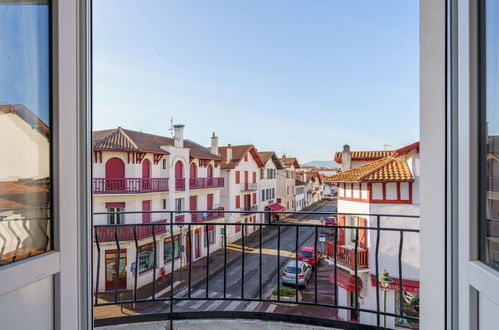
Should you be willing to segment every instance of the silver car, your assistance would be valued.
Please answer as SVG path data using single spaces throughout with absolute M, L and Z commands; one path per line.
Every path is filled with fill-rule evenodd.
M 302 261 L 298 261 L 298 263 L 294 260 L 288 262 L 281 275 L 281 279 L 283 284 L 293 285 L 292 286 L 296 285 L 296 274 L 298 269 L 298 286 L 305 287 L 312 274 L 312 266 Z

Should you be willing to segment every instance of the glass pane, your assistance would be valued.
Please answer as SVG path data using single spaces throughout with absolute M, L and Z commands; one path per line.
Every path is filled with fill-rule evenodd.
M 50 222 L 51 188 L 51 163 L 50 159 L 51 137 L 50 125 L 51 121 L 50 48 L 50 1 L 9 1 L 0 3 L 0 139 L 0 150 L 3 159 L 0 163 L 0 266 L 45 252 L 51 248 Z
M 487 0 L 485 10 L 485 37 L 483 47 L 483 53 L 485 56 L 485 65 L 483 73 L 483 81 L 486 87 L 482 91 L 484 99 L 484 114 L 483 118 L 484 128 L 485 148 L 484 163 L 482 166 L 485 176 L 484 181 L 486 187 L 485 196 L 485 211 L 482 217 L 481 232 L 481 251 L 480 256 L 483 261 L 496 268 L 499 269 L 499 115 L 499 30 L 499 2 L 495 1 Z

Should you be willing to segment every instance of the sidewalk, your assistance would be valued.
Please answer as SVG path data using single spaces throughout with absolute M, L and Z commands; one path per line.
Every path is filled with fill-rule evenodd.
M 147 309 L 156 305 L 162 302 L 142 302 L 134 304 L 123 304 L 123 314 L 120 305 L 98 306 L 94 308 L 94 318 L 105 318 L 136 314 L 141 314 Z M 206 271 L 207 257 L 203 257 L 191 263 L 191 288 L 204 281 L 206 281 Z M 175 295 L 179 292 L 188 287 L 189 271 L 189 267 L 184 265 L 184 267 L 175 271 L 173 275 L 174 286 L 173 293 Z M 210 270 L 209 275 L 210 279 L 218 273 L 223 271 L 224 265 L 224 249 L 222 248 L 210 254 L 209 259 Z M 165 280 L 159 279 L 155 281 L 154 293 L 156 298 L 169 298 L 171 294 L 169 288 L 171 287 L 172 279 L 171 273 L 168 273 Z M 152 282 L 136 290 L 136 295 L 137 299 L 151 299 L 153 292 L 153 284 Z M 259 246 L 259 232 L 257 231 L 245 237 L 245 247 L 255 248 Z M 234 251 L 227 248 L 227 269 L 241 258 L 242 251 Z M 277 231 L 276 227 L 266 227 L 262 229 L 262 244 L 276 235 Z M 114 301 L 115 294 L 113 290 L 109 292 L 99 292 L 99 302 L 110 302 Z M 118 301 L 133 299 L 133 290 L 120 290 L 118 293 Z M 241 239 L 231 244 L 241 244 Z M 167 291 L 159 297 L 157 294 L 163 291 Z

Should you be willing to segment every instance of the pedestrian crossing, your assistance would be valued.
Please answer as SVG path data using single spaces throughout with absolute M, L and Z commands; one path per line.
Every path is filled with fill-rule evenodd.
M 253 311 L 259 308 L 262 302 L 253 301 L 253 302 L 233 300 L 229 299 L 237 299 L 240 297 L 230 294 L 226 294 L 226 300 L 182 300 L 174 303 L 174 310 L 179 311 L 234 311 L 238 310 L 243 311 Z M 206 296 L 206 290 L 201 289 L 191 291 L 191 298 L 195 298 L 204 299 Z M 223 293 L 211 291 L 209 291 L 208 296 L 210 298 L 223 298 Z M 179 292 L 174 293 L 175 298 L 187 297 L 187 287 Z M 165 301 L 164 304 L 169 304 L 169 301 Z

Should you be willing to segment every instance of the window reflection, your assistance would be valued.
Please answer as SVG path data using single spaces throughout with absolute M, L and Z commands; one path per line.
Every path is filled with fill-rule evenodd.
M 51 171 L 50 151 L 51 139 L 50 121 L 51 117 L 50 100 L 50 14 L 49 1 L 7 1 L 0 4 L 0 155 L 0 265 L 6 264 L 45 252 L 51 248 L 50 223 L 51 187 L 50 183 Z

